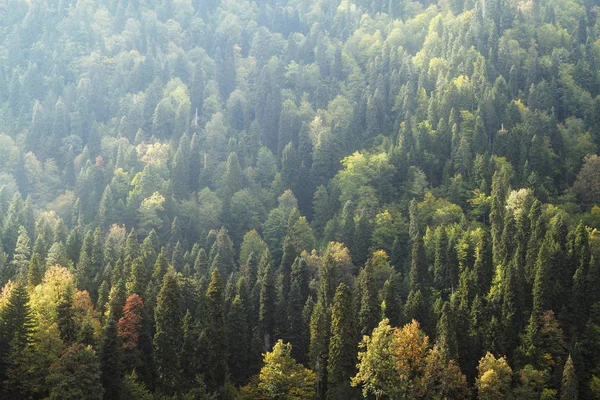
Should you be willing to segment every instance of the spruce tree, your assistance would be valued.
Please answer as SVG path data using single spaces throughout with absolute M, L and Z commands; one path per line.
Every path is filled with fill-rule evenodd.
M 236 383 L 243 383 L 247 376 L 247 371 L 246 367 L 248 362 L 249 348 L 249 335 L 247 322 L 247 318 L 245 314 L 246 308 L 242 301 L 241 297 L 237 294 L 232 303 L 226 321 L 226 330 L 228 357 L 228 368 L 231 374 L 232 381 Z
M 65 290 L 60 296 L 57 306 L 57 323 L 60 337 L 65 344 L 69 345 L 73 343 L 76 338 L 77 330 L 74 319 L 73 300 L 73 295 L 72 290 Z
M 375 286 L 375 280 L 373 262 L 373 258 L 366 262 L 365 266 L 361 271 L 358 278 L 358 282 L 360 302 L 358 313 L 359 333 L 362 335 L 368 335 L 377 325 L 379 320 L 380 314 L 377 289 Z
M 112 314 L 104 327 L 101 335 L 99 356 L 102 386 L 104 387 L 104 399 L 108 400 L 118 398 L 121 390 L 122 370 L 122 347 L 120 339 L 118 335 L 117 321 Z
M 195 376 L 198 372 L 197 347 L 198 345 L 197 341 L 198 337 L 196 329 L 196 324 L 194 323 L 192 315 L 188 309 L 183 319 L 182 330 L 183 328 L 183 336 L 182 345 L 179 357 L 180 361 L 182 380 L 182 389 L 188 389 L 191 384 L 189 377 Z
M 38 253 L 34 253 L 29 263 L 27 277 L 27 286 L 30 290 L 34 288 L 41 283 L 43 278 L 43 274 L 42 267 L 39 254 Z
M 290 237 L 286 237 L 284 241 L 283 250 L 283 254 L 280 265 L 279 270 L 279 274 L 282 278 L 282 292 L 285 299 L 287 299 L 289 294 L 290 288 L 290 281 L 292 269 L 292 266 L 298 255 L 296 250 Z
M 0 320 L 2 323 L 0 326 L 0 377 L 5 380 L 8 369 L 14 369 L 19 367 L 20 354 L 33 344 L 33 334 L 35 330 L 35 320 L 29 304 L 29 296 L 24 286 L 20 283 L 16 283 L 12 288 L 10 292 L 6 303 L 0 313 Z
M 317 395 L 321 398 L 325 395 L 327 387 L 327 362 L 329 347 L 331 320 L 331 309 L 326 303 L 326 299 L 322 294 L 313 308 L 310 320 L 310 338 L 309 355 L 312 366 L 317 375 Z
M 353 254 L 351 252 L 352 258 L 356 265 L 363 265 L 367 262 L 369 255 L 369 250 L 371 246 L 372 227 L 368 213 L 364 209 L 361 213 L 356 226 L 356 232 L 354 238 L 354 245 L 348 248 L 352 251 L 354 249 Z
M 577 376 L 571 355 L 569 355 L 564 368 L 562 378 L 560 389 L 560 400 L 578 400 L 578 380 Z
M 275 308 L 276 297 L 275 278 L 271 267 L 268 263 L 265 273 L 260 282 L 259 316 L 259 321 L 262 334 L 262 338 L 264 342 L 264 351 L 268 351 L 270 350 L 274 340 Z
M 356 342 L 356 334 L 353 322 L 352 298 L 351 291 L 344 283 L 340 283 L 334 296 L 331 319 L 331 336 L 327 364 L 327 399 L 351 398 L 350 379 L 355 373 L 357 343 Z
M 307 360 L 308 346 L 306 339 L 308 335 L 308 326 L 305 322 L 303 316 L 303 310 L 306 302 L 309 296 L 309 278 L 308 264 L 304 258 L 298 256 L 292 266 L 290 290 L 288 299 L 287 320 L 287 341 L 293 345 L 292 350 L 292 354 L 297 361 L 304 364 Z
M 224 384 L 227 373 L 227 358 L 226 360 L 227 349 L 225 337 L 225 331 L 224 314 L 222 292 L 223 291 L 220 274 L 216 269 L 211 274 L 211 280 L 206 291 L 206 318 L 204 336 L 206 352 L 205 359 L 207 370 L 204 371 L 207 385 L 213 391 L 218 389 Z
M 182 347 L 183 333 L 182 320 L 184 315 L 183 310 L 183 301 L 180 287 L 175 273 L 172 268 L 165 276 L 157 300 L 155 315 L 156 332 L 154 336 L 155 360 L 157 371 L 158 387 L 161 392 L 170 395 L 177 393 L 181 381 L 178 349 Z
M 14 269 L 15 274 L 16 274 L 23 278 L 27 277 L 27 270 L 29 262 L 30 250 L 30 239 L 28 234 L 24 227 L 20 226 L 18 230 L 18 236 L 14 250 L 13 259 L 11 263 Z

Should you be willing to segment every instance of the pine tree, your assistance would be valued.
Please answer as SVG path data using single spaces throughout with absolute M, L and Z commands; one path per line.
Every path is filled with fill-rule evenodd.
M 458 340 L 455 328 L 455 322 L 453 312 L 449 303 L 450 302 L 445 302 L 442 308 L 440 317 L 437 324 L 436 333 L 437 342 L 440 348 L 441 356 L 445 361 L 454 360 L 458 359 Z
M 331 318 L 330 308 L 326 303 L 326 299 L 322 294 L 313 308 L 310 320 L 310 339 L 309 354 L 312 366 L 317 375 L 317 394 L 319 398 L 323 397 L 327 389 L 326 385 L 327 381 L 327 362 L 330 336 Z
M 30 260 L 28 268 L 27 281 L 27 286 L 30 290 L 34 288 L 42 282 L 43 275 L 41 262 L 40 257 L 38 253 L 34 253 Z
M 207 277 L 209 272 L 209 263 L 208 256 L 204 248 L 200 248 L 200 249 L 194 262 L 194 272 L 197 279 L 199 279 L 202 277 Z
M 351 250 L 351 254 L 356 254 L 355 243 L 355 236 L 356 232 L 354 220 L 354 205 L 351 200 L 348 200 L 344 206 L 342 214 L 343 223 L 341 233 L 341 239 L 347 248 Z
M 181 199 L 185 198 L 190 193 L 190 174 L 191 170 L 190 161 L 190 145 L 189 138 L 185 133 L 180 139 L 178 148 L 173 159 L 171 171 L 171 187 L 176 198 Z
M 164 275 L 167 273 L 169 266 L 166 255 L 166 248 L 162 247 L 156 260 L 154 264 L 152 277 L 152 281 L 156 284 L 162 284 Z
M 222 292 L 223 291 L 220 274 L 215 269 L 211 274 L 211 280 L 206 291 L 206 319 L 204 335 L 206 350 L 206 354 L 205 358 L 207 369 L 205 372 L 206 384 L 212 390 L 216 390 L 224 384 L 227 373 L 227 361 L 224 355 L 227 354 L 227 349 L 225 337 L 225 331 L 224 314 Z
M 283 250 L 283 254 L 280 265 L 279 270 L 279 274 L 282 278 L 282 290 L 284 298 L 287 299 L 289 295 L 290 287 L 290 280 L 291 276 L 292 266 L 298 255 L 296 250 L 290 237 L 286 237 L 284 241 Z
M 420 223 L 419 213 L 416 200 L 412 199 L 409 206 L 409 234 L 410 238 L 413 242 L 417 240 L 421 237 L 420 228 L 421 221 Z
M 577 376 L 571 355 L 569 355 L 564 368 L 562 378 L 560 390 L 560 400 L 578 400 L 578 381 Z
M 198 373 L 197 346 L 198 333 L 196 330 L 196 324 L 194 323 L 192 315 L 189 309 L 188 309 L 183 319 L 183 336 L 182 347 L 179 355 L 181 368 L 181 374 L 183 378 L 182 387 L 184 389 L 189 389 L 191 383 L 186 377 L 194 376 Z
M 411 257 L 410 277 L 410 287 L 411 291 L 424 290 L 428 287 L 428 274 L 427 270 L 425 250 L 421 239 L 418 239 L 413 242 Z
M 129 294 L 138 293 L 136 294 L 142 295 L 147 285 L 146 282 L 146 275 L 145 266 L 141 257 L 137 257 L 139 258 L 134 259 L 131 266 L 131 271 L 126 284 L 127 292 Z
M 91 291 L 92 282 L 91 273 L 91 261 L 89 256 L 86 251 L 81 251 L 79 259 L 76 266 L 75 274 L 77 285 L 77 287 L 83 290 Z
M 181 290 L 175 273 L 172 268 L 164 277 L 163 282 L 157 300 L 155 315 L 156 332 L 154 336 L 155 360 L 157 371 L 158 383 L 158 387 L 161 392 L 170 395 L 178 392 L 181 381 L 178 349 L 181 348 L 183 336 L 182 334 L 183 304 Z
M 353 324 L 352 298 L 350 289 L 344 283 L 340 283 L 336 291 L 333 302 L 331 321 L 331 336 L 327 364 L 327 399 L 351 398 L 350 378 L 355 374 L 356 354 L 356 333 Z
M 264 346 L 264 351 L 270 351 L 274 339 L 275 309 L 276 295 L 275 278 L 271 267 L 269 263 L 260 282 L 259 316 L 259 320 Z
M 25 288 L 21 283 L 16 283 L 12 288 L 8 297 L 6 304 L 0 312 L 0 320 L 2 323 L 0 326 L 0 377 L 5 379 L 7 370 L 18 368 L 20 363 L 20 354 L 32 345 L 35 328 L 35 321 L 29 303 L 29 297 Z
M 13 255 L 13 259 L 11 263 L 14 267 L 15 273 L 22 277 L 27 277 L 27 268 L 29 263 L 30 249 L 30 239 L 24 227 L 20 226 L 18 230 L 18 236 L 16 244 Z
M 104 389 L 101 383 L 101 372 L 98 358 L 94 350 L 90 346 L 86 347 L 80 344 L 76 344 L 67 348 L 63 353 L 60 358 L 50 366 L 47 381 L 51 389 L 49 395 L 48 399 L 53 400 L 74 400 L 83 398 L 93 400 L 102 400 L 104 393 Z
M 383 299 L 381 308 L 382 310 L 382 319 L 387 318 L 392 326 L 399 326 L 403 320 L 403 313 L 400 295 L 400 278 L 401 280 L 400 274 L 394 273 L 389 279 L 385 281 L 382 290 L 382 295 Z
M 77 330 L 74 319 L 73 300 L 73 294 L 71 290 L 67 290 L 61 294 L 57 306 L 57 323 L 60 337 L 65 344 L 69 345 L 73 343 L 76 338 Z
M 105 391 L 104 396 L 105 400 L 119 398 L 121 387 L 122 371 L 121 373 L 122 363 L 122 358 L 121 343 L 118 335 L 117 320 L 111 315 L 108 321 L 104 327 L 101 335 L 99 356 L 101 376 L 101 381 Z
M 366 263 L 369 256 L 369 250 L 371 246 L 372 226 L 367 212 L 364 209 L 361 213 L 356 226 L 356 232 L 354 238 L 354 246 L 350 248 L 351 252 L 354 247 L 354 253 L 351 255 L 356 265 L 363 265 Z
M 434 269 L 434 286 L 437 290 L 441 291 L 449 288 L 449 278 L 448 274 L 450 269 L 449 265 L 450 261 L 448 255 L 448 238 L 445 227 L 441 226 L 435 230 L 434 239 L 434 250 L 435 254 Z
M 378 296 L 374 280 L 374 273 L 373 258 L 371 258 L 360 272 L 358 279 L 358 283 L 360 302 L 360 307 L 358 311 L 358 317 L 359 331 L 361 335 L 368 335 L 377 326 L 380 315 Z
M 108 302 L 109 298 L 110 290 L 108 283 L 104 280 L 101 284 L 98 290 L 98 298 L 96 304 L 96 309 L 100 314 L 103 317 L 106 310 L 106 306 Z
M 307 362 L 308 344 L 306 338 L 308 335 L 308 326 L 305 322 L 303 316 L 303 310 L 306 302 L 309 296 L 309 280 L 310 280 L 307 261 L 302 257 L 297 257 L 292 266 L 290 290 L 288 298 L 287 321 L 287 335 L 289 343 L 293 345 L 292 350 L 292 354 L 297 361 L 303 364 Z
M 504 209 L 504 205 L 506 194 L 506 189 L 507 179 L 506 174 L 500 171 L 495 171 L 492 181 L 492 195 L 490 217 L 492 238 L 493 258 L 494 265 L 498 265 L 503 261 L 502 254 L 500 249 L 501 245 L 501 238 L 504 227 L 504 220 L 505 214 Z
M 233 301 L 226 319 L 227 323 L 226 331 L 228 356 L 228 368 L 231 374 L 232 381 L 238 383 L 243 383 L 247 376 L 247 368 L 249 349 L 249 335 L 246 312 L 246 308 L 238 294 Z

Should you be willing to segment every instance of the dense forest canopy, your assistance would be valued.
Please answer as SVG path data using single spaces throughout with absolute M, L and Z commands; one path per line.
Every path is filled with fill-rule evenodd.
M 0 294 L 0 397 L 7 399 L 274 399 L 599 399 L 600 395 L 600 5 L 595 0 L 0 0 Z

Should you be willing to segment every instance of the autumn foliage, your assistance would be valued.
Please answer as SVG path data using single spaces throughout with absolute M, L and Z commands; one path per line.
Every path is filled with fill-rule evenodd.
M 138 342 L 142 328 L 142 312 L 144 305 L 141 297 L 137 294 L 132 294 L 127 299 L 123 311 L 123 315 L 118 322 L 118 334 L 122 341 L 124 348 L 129 349 L 133 349 L 137 347 Z

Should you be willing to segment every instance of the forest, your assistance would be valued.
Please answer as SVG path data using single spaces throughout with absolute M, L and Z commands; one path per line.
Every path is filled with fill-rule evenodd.
M 599 0 L 0 0 L 0 399 L 101 400 L 462 400 L 553 400 L 600 399 L 600 15 Z

